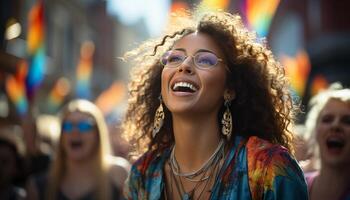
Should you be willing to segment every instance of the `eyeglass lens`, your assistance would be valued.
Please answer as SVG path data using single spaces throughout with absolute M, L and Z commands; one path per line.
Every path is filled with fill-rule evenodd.
M 185 52 L 177 50 L 172 50 L 165 53 L 162 58 L 161 61 L 162 64 L 167 67 L 176 67 L 182 63 L 184 62 L 187 57 L 185 53 Z M 218 63 L 218 57 L 214 54 L 210 52 L 198 52 L 193 56 L 195 65 L 201 68 L 210 68 L 214 66 Z

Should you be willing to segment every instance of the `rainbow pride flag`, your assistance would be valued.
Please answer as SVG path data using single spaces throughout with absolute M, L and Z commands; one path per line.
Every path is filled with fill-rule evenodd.
M 229 0 L 202 0 L 201 4 L 200 2 L 200 7 L 203 7 L 207 9 L 220 10 L 227 10 L 230 2 Z
M 9 98 L 13 103 L 14 104 L 18 114 L 21 116 L 25 116 L 27 114 L 28 110 L 28 102 L 26 94 L 26 89 L 25 80 L 27 75 L 28 69 L 28 65 L 26 61 L 25 60 L 21 60 L 17 65 L 17 71 L 15 75 L 9 75 L 6 80 L 6 91 Z
M 44 8 L 43 1 L 39 0 L 31 9 L 29 13 L 28 29 L 27 42 L 27 48 L 28 56 L 29 68 L 26 80 L 27 95 L 30 100 L 32 99 L 36 91 L 42 82 L 44 78 L 45 68 L 46 63 L 45 56 L 45 39 L 44 12 Z
M 95 101 L 95 103 L 101 110 L 104 114 L 106 116 L 110 114 L 125 98 L 127 93 L 127 88 L 124 82 L 115 81 L 111 86 L 101 93 Z
M 323 90 L 327 89 L 329 87 L 329 83 L 327 79 L 322 75 L 321 74 L 317 74 L 312 81 L 310 89 L 311 93 L 311 96 L 313 96 L 317 94 Z
M 289 78 L 292 89 L 299 97 L 302 97 L 304 94 L 307 80 L 310 72 L 311 66 L 308 55 L 305 51 L 301 50 L 302 51 L 299 51 L 295 57 L 283 56 L 281 58 L 281 62 L 285 69 L 286 75 Z
M 91 95 L 90 86 L 92 71 L 93 64 L 94 44 L 90 41 L 89 41 L 82 43 L 80 55 L 80 60 L 77 66 L 76 74 L 77 76 L 76 91 L 77 98 L 90 99 Z
M 55 84 L 50 93 L 48 99 L 48 110 L 53 113 L 56 113 L 60 107 L 63 103 L 65 99 L 65 97 L 69 94 L 70 90 L 70 85 L 69 80 L 63 77 L 59 79 L 58 79 Z
M 272 20 L 275 13 L 279 4 L 280 0 L 243 0 L 240 6 L 241 7 L 242 17 L 243 17 L 245 21 L 247 26 L 252 30 L 256 31 L 259 37 L 266 37 Z
M 185 17 L 189 14 L 185 11 L 188 10 L 190 8 L 188 4 L 186 2 L 180 1 L 176 2 L 176 1 L 172 3 L 170 9 L 168 22 L 167 22 L 165 30 L 170 31 L 168 32 L 173 32 L 175 31 L 173 25 L 182 23 L 182 18 L 187 18 Z

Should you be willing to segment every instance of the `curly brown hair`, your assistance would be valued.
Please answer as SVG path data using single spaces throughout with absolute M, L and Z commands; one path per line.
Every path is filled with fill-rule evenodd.
M 233 135 L 240 135 L 244 137 L 257 136 L 276 144 L 280 144 L 291 150 L 292 136 L 290 129 L 296 108 L 293 104 L 289 91 L 289 85 L 282 66 L 277 62 L 272 53 L 266 46 L 266 42 L 258 38 L 255 33 L 248 31 L 243 24 L 240 16 L 224 12 L 212 12 L 202 15 L 198 21 L 194 15 L 190 16 L 192 20 L 188 20 L 178 26 L 184 26 L 158 40 L 147 41 L 138 48 L 125 54 L 127 58 L 133 57 L 136 62 L 136 66 L 131 73 L 131 82 L 129 86 L 129 99 L 127 112 L 122 126 L 126 137 L 131 143 L 136 143 L 134 151 L 137 155 L 151 149 L 159 151 L 173 144 L 174 140 L 171 115 L 170 111 L 165 107 L 165 118 L 163 126 L 155 138 L 151 138 L 154 116 L 159 104 L 159 98 L 161 91 L 161 75 L 163 67 L 159 61 L 162 54 L 171 48 L 175 41 L 195 31 L 207 34 L 213 38 L 222 50 L 228 67 L 227 86 L 235 91 L 236 97 L 230 107 L 233 119 Z M 218 124 L 224 111 L 224 105 L 220 110 L 218 117 Z

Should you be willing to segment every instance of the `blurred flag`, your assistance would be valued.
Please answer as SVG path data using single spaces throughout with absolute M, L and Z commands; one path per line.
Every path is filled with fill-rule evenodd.
M 97 106 L 101 109 L 105 116 L 106 116 L 114 110 L 117 106 L 124 98 L 126 95 L 126 87 L 124 83 L 122 82 L 114 82 L 111 86 L 102 93 L 100 95 L 96 100 L 95 102 Z
M 26 94 L 26 90 L 25 79 L 27 75 L 28 69 L 28 65 L 26 61 L 25 60 L 21 60 L 18 64 L 17 69 L 15 76 L 11 75 L 8 76 L 6 80 L 6 91 L 8 95 L 10 100 L 12 101 L 15 106 L 17 111 L 20 116 L 25 116 L 28 111 L 28 102 Z
M 280 0 L 243 0 L 241 4 L 241 8 L 242 16 L 245 20 L 248 27 L 253 30 L 257 32 L 257 34 L 261 37 L 266 37 L 273 17 L 277 9 Z
M 207 9 L 220 10 L 227 10 L 230 2 L 229 0 L 202 0 L 201 4 L 200 2 L 200 7 L 203 7 Z
M 57 112 L 60 107 L 64 101 L 65 97 L 69 94 L 70 90 L 70 84 L 68 80 L 66 78 L 62 77 L 63 78 L 58 79 L 50 93 L 48 99 L 48 105 L 49 111 L 53 113 Z
M 282 56 L 281 61 L 285 69 L 286 75 L 290 80 L 291 86 L 292 88 L 299 97 L 301 97 L 304 95 L 307 78 L 308 78 L 310 70 L 310 62 L 307 53 L 304 51 L 299 51 L 296 56 L 294 58 L 286 56 Z
M 93 59 L 94 49 L 95 47 L 92 41 L 87 41 L 82 44 L 80 54 L 80 59 L 78 64 L 76 73 L 77 77 L 76 90 L 76 94 L 78 98 L 89 99 L 91 96 L 90 86 L 92 71 L 93 63 Z
M 174 33 L 172 32 L 178 31 L 176 26 L 172 26 L 174 25 L 176 25 L 178 26 L 185 23 L 184 19 L 185 20 L 189 20 L 187 18 L 188 14 L 186 10 L 189 9 L 189 5 L 186 2 L 182 1 L 176 1 L 171 4 L 171 5 L 168 17 L 168 22 L 167 22 L 165 27 L 165 31 L 169 33 Z
M 45 39 L 44 12 L 44 8 L 43 1 L 39 0 L 31 9 L 29 13 L 28 30 L 27 41 L 28 45 L 27 46 L 29 66 L 28 74 L 26 80 L 27 94 L 30 101 L 33 97 L 35 92 L 40 85 L 43 80 L 45 71 Z
M 311 84 L 311 96 L 313 96 L 319 93 L 319 92 L 328 88 L 329 84 L 326 78 L 322 75 L 319 74 L 315 76 Z
M 189 9 L 189 5 L 184 1 L 176 1 L 171 4 L 170 12 L 173 13 L 180 13 L 185 12 L 186 9 Z

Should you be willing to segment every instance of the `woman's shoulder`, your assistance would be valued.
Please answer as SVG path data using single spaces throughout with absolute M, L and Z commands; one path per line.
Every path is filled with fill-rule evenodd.
M 253 136 L 248 139 L 246 146 L 248 153 L 249 156 L 253 156 L 253 157 L 266 160 L 267 159 L 275 158 L 280 156 L 284 156 L 291 157 L 291 156 L 287 148 L 283 147 L 283 146 L 278 144 L 274 144 L 268 141 L 255 136 Z
M 126 179 L 127 179 L 128 175 L 130 171 L 131 166 L 129 162 L 129 161 L 124 158 L 116 156 L 110 156 L 108 157 L 109 165 L 109 175 L 112 179 L 112 182 L 117 186 L 120 188 L 122 188 Z
M 248 168 L 253 169 L 263 168 L 274 171 L 276 176 L 291 170 L 297 173 L 302 173 L 301 169 L 293 155 L 290 154 L 289 150 L 281 145 L 272 143 L 266 140 L 254 136 L 249 138 L 246 145 L 247 153 L 248 164 Z
M 283 191 L 290 191 L 294 190 L 299 192 L 302 197 L 307 196 L 307 189 L 303 173 L 295 158 L 289 153 L 288 149 L 278 144 L 274 144 L 268 141 L 255 137 L 250 137 L 246 146 L 247 152 L 249 184 L 252 192 L 251 192 L 253 197 L 259 197 L 263 191 L 271 193 L 271 192 L 275 195 L 283 195 Z M 279 192 L 275 189 L 279 187 Z
M 145 153 L 133 163 L 130 174 L 128 178 L 127 183 L 124 188 L 124 196 L 130 197 L 126 199 L 145 199 L 139 196 L 148 196 L 150 190 L 154 190 L 150 188 L 159 188 L 161 184 L 162 180 L 162 171 L 166 161 L 169 155 L 170 150 L 166 149 L 160 153 L 156 151 L 149 151 Z
M 309 192 L 310 191 L 311 191 L 312 186 L 316 177 L 319 175 L 319 171 L 310 171 L 312 172 L 307 172 L 305 173 L 305 177 Z

